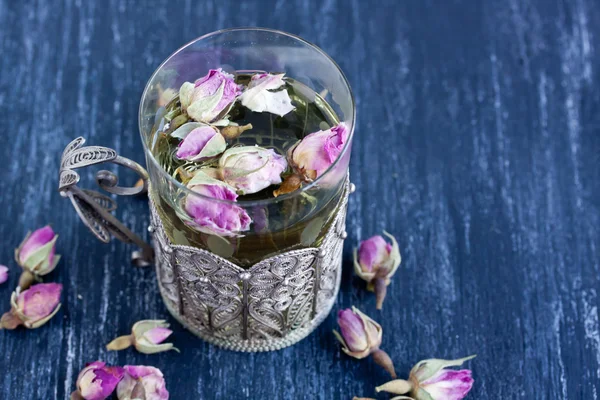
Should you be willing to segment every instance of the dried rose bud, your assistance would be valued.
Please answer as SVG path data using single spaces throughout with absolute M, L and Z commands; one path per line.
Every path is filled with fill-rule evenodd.
M 150 366 L 133 366 L 127 365 L 124 367 L 125 373 L 124 379 L 117 385 L 117 396 L 119 400 L 133 400 L 137 399 L 150 400 L 169 400 L 169 394 L 167 390 L 162 372 L 158 369 Z
M 0 328 L 9 329 L 14 329 L 23 324 L 26 328 L 33 329 L 40 327 L 48 321 L 57 313 L 60 308 L 60 297 L 63 285 L 54 283 L 48 283 L 46 284 L 37 284 L 32 286 L 28 289 L 23 291 L 19 288 L 11 295 L 11 310 L 3 315 L 0 321 Z
M 397 242 L 393 236 L 384 231 L 384 234 L 391 240 L 391 244 L 386 242 L 384 238 L 378 235 L 361 242 L 358 250 L 354 250 L 354 268 L 355 272 L 359 277 L 368 282 L 367 289 L 376 293 L 377 301 L 377 309 L 381 309 L 386 295 L 387 287 L 391 282 L 390 278 L 394 275 L 401 262 L 401 257 Z
M 294 106 L 291 104 L 291 100 L 285 87 L 286 83 L 283 79 L 284 74 L 279 74 L 275 75 L 269 74 L 257 74 L 252 77 L 248 87 L 240 97 L 242 105 L 255 112 L 267 112 L 283 116 L 294 110 Z
M 176 154 L 177 158 L 189 161 L 201 161 L 218 155 L 225 151 L 227 145 L 224 138 L 219 131 L 219 130 L 211 126 L 192 122 L 184 125 L 175 131 L 172 135 L 183 139 L 179 144 Z M 186 132 L 190 127 L 196 127 Z
M 169 324 L 164 320 L 142 320 L 137 322 L 133 325 L 131 335 L 127 335 L 116 338 L 106 346 L 107 350 L 123 350 L 133 345 L 140 352 L 146 354 L 151 354 L 171 350 L 180 351 L 170 343 L 162 343 L 173 333 L 169 328 Z
M 181 105 L 182 109 L 195 121 L 209 123 L 214 121 L 227 113 L 241 92 L 240 86 L 235 83 L 233 75 L 223 72 L 220 68 L 216 70 L 210 70 L 208 74 L 194 83 L 186 82 L 182 85 L 179 92 Z
M 274 198 L 284 194 L 290 193 L 300 188 L 302 184 L 303 180 L 300 175 L 294 173 L 287 176 L 283 181 L 279 188 L 273 192 Z
M 241 147 L 233 147 L 224 152 L 219 161 L 220 172 L 223 181 L 236 189 L 237 193 L 242 195 L 256 193 L 274 184 L 278 184 L 282 182 L 281 175 L 287 167 L 287 163 L 286 158 L 276 153 L 273 149 L 267 149 L 256 146 L 243 146 Z
M 0 284 L 5 283 L 8 279 L 8 267 L 4 266 L 5 265 L 0 265 Z
M 390 358 L 383 350 L 379 349 L 382 339 L 382 329 L 379 324 L 356 308 L 352 306 L 352 309 L 339 310 L 338 315 L 338 323 L 340 327 L 341 334 L 336 331 L 333 332 L 337 339 L 341 342 L 343 351 L 350 356 L 359 359 L 372 355 L 375 361 L 394 377 L 396 376 L 393 364 Z
M 349 134 L 348 128 L 343 122 L 327 130 L 315 132 L 308 135 L 288 150 L 288 158 L 295 169 L 307 180 L 314 180 L 325 172 L 336 160 L 341 153 L 348 138 Z
M 414 366 L 411 371 L 408 380 L 397 379 L 389 382 L 376 388 L 377 392 L 383 391 L 395 394 L 404 394 L 408 393 L 413 398 L 419 400 L 460 400 L 464 398 L 472 388 L 474 382 L 471 370 L 454 370 L 446 369 L 446 367 L 459 366 L 468 360 L 472 359 L 476 356 L 474 355 L 468 357 L 456 360 L 452 360 L 430 359 L 421 361 Z
M 252 124 L 247 124 L 242 126 L 236 125 L 231 125 L 221 128 L 221 134 L 228 140 L 234 140 L 238 138 L 244 131 L 249 130 L 253 128 Z
M 19 282 L 19 286 L 23 289 L 28 288 L 34 280 L 39 280 L 41 276 L 45 275 L 54 270 L 61 256 L 55 254 L 55 244 L 58 237 L 49 225 L 28 234 L 20 245 L 15 251 L 15 258 L 17 262 L 24 270 Z
M 92 363 L 87 364 L 85 368 L 79 373 L 76 384 L 77 390 L 71 394 L 71 400 L 103 400 L 109 397 L 114 391 L 124 374 L 123 368 L 119 367 L 107 367 L 105 362 L 97 361 Z
M 200 170 L 195 173 L 193 178 L 187 183 L 187 187 L 202 196 L 187 195 L 183 202 L 183 207 L 186 214 L 179 215 L 187 225 L 201 232 L 222 236 L 240 236 L 240 232 L 249 230 L 252 220 L 242 207 L 225 202 L 213 201 L 213 199 L 235 202 L 238 196 L 234 188 L 223 182 L 213 178 Z

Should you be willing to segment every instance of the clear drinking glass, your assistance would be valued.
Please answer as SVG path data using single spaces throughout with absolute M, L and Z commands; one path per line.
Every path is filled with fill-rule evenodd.
M 210 33 L 187 44 L 170 56 L 151 77 L 143 93 L 139 115 L 139 125 L 146 158 L 150 184 L 149 193 L 169 239 L 173 244 L 190 246 L 208 250 L 244 268 L 248 268 L 260 260 L 285 251 L 318 246 L 322 240 L 341 197 L 346 183 L 355 115 L 355 104 L 348 82 L 335 62 L 319 48 L 294 35 L 275 30 L 256 28 L 237 28 Z M 326 172 L 300 189 L 278 197 L 262 199 L 247 199 L 235 202 L 205 197 L 188 189 L 165 170 L 159 161 L 160 137 L 165 120 L 166 106 L 178 92 L 182 82 L 193 82 L 206 74 L 208 70 L 218 68 L 233 74 L 260 72 L 284 73 L 294 80 L 294 89 L 304 97 L 323 104 L 322 110 L 330 121 L 344 122 L 349 130 L 349 137 L 339 157 Z M 208 202 L 217 202 L 221 206 L 240 206 L 252 219 L 251 229 L 238 236 L 222 236 L 200 232 L 185 224 L 181 217 L 182 203 L 187 196 L 199 196 Z M 290 145 L 290 136 L 273 132 L 273 124 L 270 129 L 254 129 L 245 133 L 238 139 L 239 143 L 278 149 L 280 154 Z M 299 117 L 290 123 L 290 129 L 310 122 Z M 274 118 L 266 112 L 264 118 Z

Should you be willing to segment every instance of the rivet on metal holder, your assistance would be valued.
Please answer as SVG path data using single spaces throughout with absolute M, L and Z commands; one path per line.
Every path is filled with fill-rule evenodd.
M 96 182 L 101 188 L 110 193 L 120 195 L 129 195 L 146 194 L 148 185 L 148 172 L 136 162 L 120 156 L 113 149 L 97 146 L 91 146 L 83 147 L 86 139 L 79 137 L 68 144 L 62 155 L 59 176 L 59 189 L 61 196 L 69 198 L 75 210 L 83 222 L 97 238 L 103 242 L 108 243 L 114 237 L 126 243 L 136 243 L 141 249 L 132 253 L 132 262 L 136 265 L 141 267 L 151 265 L 155 256 L 151 246 L 121 223 L 111 212 L 118 207 L 112 198 L 92 190 L 80 189 L 77 185 L 81 177 L 75 170 L 80 168 L 109 162 L 129 168 L 136 172 L 140 177 L 143 184 L 130 187 L 124 187 L 118 186 L 118 177 L 110 171 L 102 170 L 96 174 Z
M 244 272 L 240 274 L 239 277 L 240 280 L 245 281 L 249 280 L 251 278 L 251 274 L 248 272 Z

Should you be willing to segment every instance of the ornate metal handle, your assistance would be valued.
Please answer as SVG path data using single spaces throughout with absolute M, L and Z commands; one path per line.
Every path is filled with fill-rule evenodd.
M 77 213 L 83 222 L 100 241 L 107 243 L 114 237 L 126 243 L 136 243 L 141 249 L 132 253 L 132 262 L 139 267 L 150 265 L 153 261 L 154 253 L 151 246 L 121 223 L 111 212 L 117 208 L 115 201 L 111 198 L 93 190 L 81 189 L 77 186 L 81 176 L 74 170 L 83 167 L 110 162 L 132 169 L 140 176 L 143 184 L 139 186 L 129 187 L 118 186 L 118 178 L 114 173 L 104 170 L 98 171 L 96 175 L 96 183 L 107 192 L 119 195 L 134 195 L 147 193 L 148 175 L 146 170 L 136 162 L 120 156 L 113 149 L 97 146 L 82 147 L 85 142 L 85 138 L 79 137 L 68 144 L 62 155 L 59 176 L 59 190 L 62 196 L 70 199 Z

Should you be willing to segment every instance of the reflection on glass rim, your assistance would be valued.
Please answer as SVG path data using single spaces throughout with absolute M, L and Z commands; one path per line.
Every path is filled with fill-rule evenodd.
M 281 31 L 267 28 L 249 27 L 242 27 L 238 28 L 232 28 L 215 31 L 199 37 L 187 43 L 178 49 L 163 61 L 150 77 L 145 87 L 141 98 L 138 116 L 138 122 L 143 146 L 147 157 L 167 180 L 171 184 L 175 186 L 187 195 L 205 197 L 215 202 L 224 203 L 234 203 L 245 206 L 258 206 L 271 204 L 288 199 L 292 198 L 318 185 L 320 181 L 336 168 L 339 162 L 346 154 L 350 147 L 353 138 L 356 115 L 356 110 L 354 97 L 348 81 L 341 69 L 337 64 L 330 56 L 317 46 L 296 35 Z M 235 202 L 228 200 L 222 200 L 204 196 L 193 191 L 188 188 L 169 174 L 165 170 L 156 159 L 148 147 L 142 129 L 142 108 L 144 104 L 144 100 L 151 89 L 150 84 L 161 70 L 168 62 L 190 46 L 205 39 L 225 33 L 238 32 L 250 32 L 248 31 L 266 32 L 288 37 L 304 44 L 315 50 L 327 59 L 336 69 L 339 73 L 350 95 L 350 99 L 352 111 L 352 119 L 349 121 L 344 121 L 349 127 L 349 136 L 340 154 L 330 167 L 313 181 L 293 192 L 281 195 L 277 197 L 259 200 L 252 200 Z

